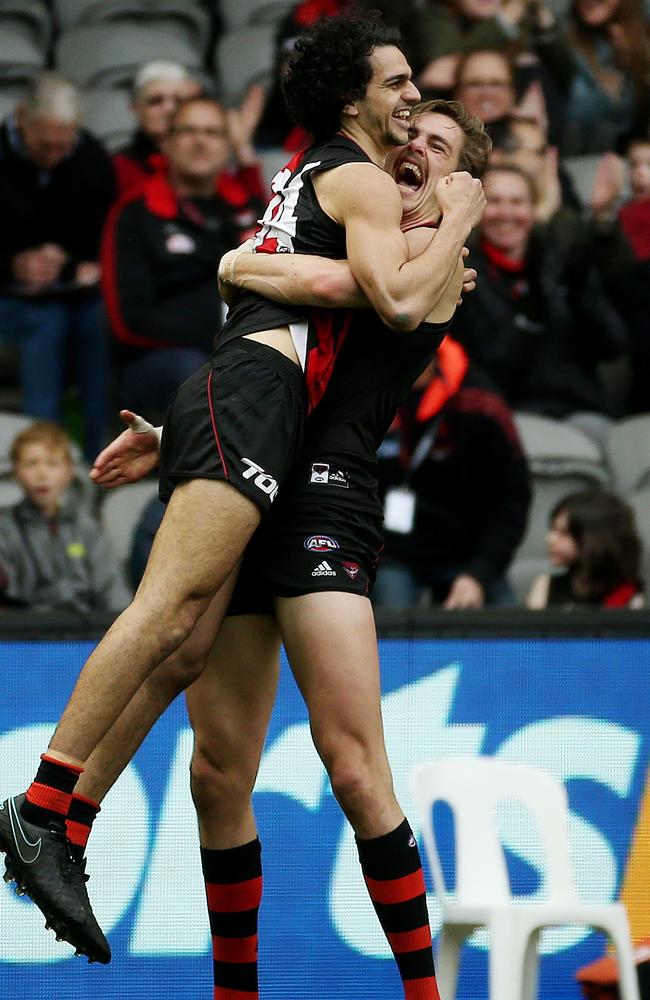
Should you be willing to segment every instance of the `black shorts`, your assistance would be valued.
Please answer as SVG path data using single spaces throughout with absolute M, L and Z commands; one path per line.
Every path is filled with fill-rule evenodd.
M 193 479 L 213 479 L 227 481 L 256 504 L 264 515 L 268 511 L 299 453 L 306 410 L 303 374 L 299 366 L 279 352 L 257 342 L 240 338 L 226 344 L 215 352 L 210 361 L 182 384 L 171 404 L 164 426 L 161 447 L 159 496 L 166 503 L 179 481 Z
M 247 548 L 228 615 L 273 614 L 273 597 L 295 597 L 317 592 L 334 591 L 370 596 L 375 579 L 377 565 L 383 544 L 381 517 L 333 503 L 310 504 L 282 508 L 280 517 L 275 517 L 275 510 L 260 526 Z

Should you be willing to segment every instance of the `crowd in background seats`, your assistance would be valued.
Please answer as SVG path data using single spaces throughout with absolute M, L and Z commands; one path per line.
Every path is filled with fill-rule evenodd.
M 513 593 L 507 570 L 519 551 L 542 559 L 545 552 L 531 548 L 530 495 L 536 492 L 536 461 L 512 414 L 568 423 L 593 448 L 604 486 L 619 489 L 610 448 L 614 427 L 650 410 L 650 42 L 648 10 L 637 0 L 362 0 L 399 24 L 422 96 L 457 99 L 484 121 L 495 146 L 485 184 L 489 207 L 469 247 L 479 283 L 457 313 L 448 347 L 465 357 L 468 374 L 424 420 L 421 407 L 445 367 L 425 374 L 401 412 L 380 455 L 387 494 L 408 482 L 417 499 L 411 532 L 388 530 L 385 574 L 379 576 L 377 603 L 404 606 L 427 599 L 453 608 L 524 601 L 530 579 Z M 0 95 L 9 111 L 0 128 L 0 374 L 17 357 L 23 412 L 71 428 L 89 462 L 115 430 L 114 413 L 121 404 L 159 421 L 178 384 L 207 358 L 223 314 L 214 278 L 216 261 L 226 249 L 250 236 L 265 200 L 272 169 L 310 140 L 286 115 L 280 93 L 284 61 L 302 27 L 352 6 L 345 0 L 310 0 L 274 7 L 276 22 L 227 2 L 188 2 L 187 25 L 172 25 L 153 54 L 140 33 L 154 23 L 155 3 L 134 7 L 122 28 L 141 40 L 142 64 L 108 66 L 106 40 L 119 23 L 101 21 L 101 5 L 80 4 L 77 26 L 54 0 L 43 8 L 42 56 L 18 66 L 0 49 Z M 72 82 L 57 71 L 77 72 L 68 51 L 77 37 L 92 42 L 94 23 L 104 49 L 95 76 L 85 63 Z M 101 104 L 101 92 L 121 112 L 95 135 L 85 125 L 84 97 Z M 224 78 L 229 43 L 240 39 L 241 90 Z M 629 496 L 634 511 L 643 511 L 645 482 Z M 429 446 L 416 471 L 409 467 L 419 440 Z M 486 495 L 478 492 L 489 471 L 488 454 L 496 469 Z M 13 398 L 0 383 L 0 410 Z M 132 134 L 123 132 L 130 107 Z

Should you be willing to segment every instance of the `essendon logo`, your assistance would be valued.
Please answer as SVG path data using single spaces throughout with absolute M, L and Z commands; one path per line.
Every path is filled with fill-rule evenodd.
M 311 552 L 324 553 L 340 548 L 339 544 L 336 540 L 329 536 L 321 535 L 313 535 L 304 540 L 304 547 Z
M 355 580 L 359 572 L 360 568 L 359 564 L 354 563 L 350 562 L 343 562 L 342 566 L 345 571 L 352 580 Z

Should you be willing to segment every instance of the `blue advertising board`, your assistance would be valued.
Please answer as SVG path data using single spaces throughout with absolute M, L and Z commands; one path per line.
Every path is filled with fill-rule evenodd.
M 414 828 L 419 828 L 409 792 L 409 771 L 419 762 L 448 755 L 493 755 L 542 767 L 565 781 L 569 796 L 571 849 L 579 892 L 586 900 L 606 902 L 619 897 L 643 797 L 648 763 L 650 642 L 643 639 L 419 639 L 382 639 L 381 653 L 386 741 L 399 799 Z M 197 847 L 196 824 L 187 786 L 192 739 L 181 700 L 160 721 L 105 802 L 89 844 L 89 891 L 99 920 L 110 939 L 114 956 L 110 967 L 89 966 L 44 930 L 42 917 L 33 905 L 4 888 L 0 892 L 0 996 L 20 1000 L 65 1000 L 111 998 L 185 1000 L 212 997 L 210 947 Z M 332 795 L 327 777 L 312 746 L 305 708 L 286 665 L 254 796 L 263 848 L 264 896 L 260 920 L 260 995 L 267 1000 L 395 1000 L 402 996 L 398 978 L 360 875 L 353 837 Z M 0 643 L 0 788 L 5 794 L 20 791 L 29 783 L 77 674 L 93 644 L 78 642 Z M 539 996 L 546 1000 L 578 1000 L 575 970 L 603 953 L 603 940 L 588 928 L 568 927 L 544 932 Z M 543 866 L 534 829 L 505 816 L 503 830 L 514 887 L 534 896 L 543 885 Z M 486 996 L 487 939 L 477 932 L 465 950 L 458 997 L 477 1000 Z M 439 932 L 439 910 L 433 896 L 429 897 L 433 933 Z

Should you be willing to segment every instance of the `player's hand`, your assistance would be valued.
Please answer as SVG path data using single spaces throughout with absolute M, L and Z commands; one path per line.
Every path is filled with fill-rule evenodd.
M 98 455 L 89 476 L 94 482 L 107 488 L 111 488 L 139 481 L 157 466 L 159 458 L 159 441 L 153 426 L 149 425 L 134 413 L 123 409 L 119 415 L 128 427 Z M 149 429 L 138 432 L 132 429 L 134 425 L 139 426 L 147 425 Z
M 485 594 L 482 586 L 477 579 L 468 574 L 460 574 L 453 582 L 443 607 L 447 609 L 457 609 L 482 608 L 485 602 Z
M 236 302 L 239 294 L 235 281 L 235 274 L 236 260 L 241 254 L 252 253 L 254 243 L 254 239 L 249 239 L 236 248 L 228 252 L 221 258 L 218 269 L 218 287 L 219 293 L 226 305 L 231 306 Z
M 477 271 L 470 267 L 464 267 L 462 288 L 461 293 L 457 301 L 457 305 L 462 304 L 462 296 L 473 291 L 476 287 Z M 461 254 L 463 265 L 470 253 L 468 248 L 464 247 Z
M 461 214 L 472 228 L 477 225 L 481 218 L 487 204 L 481 181 L 473 177 L 466 171 L 452 173 L 439 179 L 435 187 L 436 198 L 443 216 L 448 215 Z

